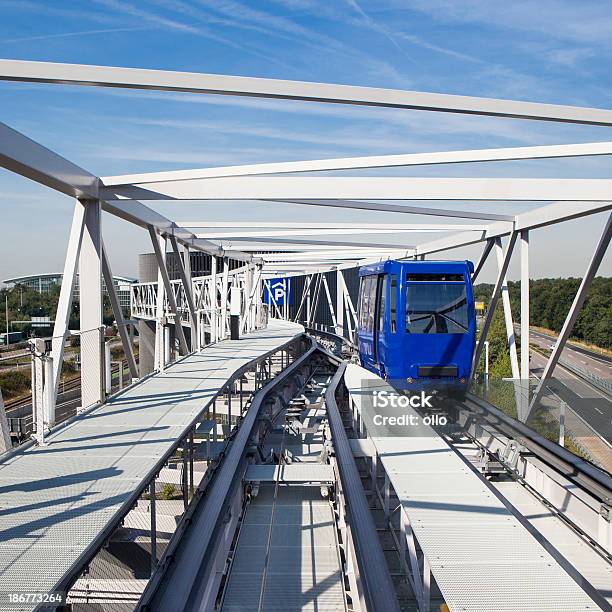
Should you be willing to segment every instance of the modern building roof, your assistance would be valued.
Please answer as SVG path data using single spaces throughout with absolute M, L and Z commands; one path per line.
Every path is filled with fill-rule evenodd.
M 40 273 L 34 274 L 15 277 L 3 280 L 2 283 L 7 285 L 10 284 L 18 284 L 21 282 L 25 282 L 30 280 L 34 280 L 40 278 L 60 278 L 64 275 L 60 272 L 56 272 L 54 273 Z M 119 281 L 123 282 L 134 283 L 138 281 L 133 278 L 115 275 L 113 277 L 115 281 Z

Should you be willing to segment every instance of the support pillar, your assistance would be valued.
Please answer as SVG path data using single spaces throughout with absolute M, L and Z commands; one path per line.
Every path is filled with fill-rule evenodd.
M 99 200 L 81 200 L 84 209 L 84 224 L 79 263 L 79 288 L 81 344 L 81 383 L 82 407 L 86 408 L 103 400 L 103 382 L 102 378 L 103 364 L 101 331 L 102 323 L 102 278 L 101 208 Z
M 520 377 L 524 380 L 528 380 L 530 375 L 529 363 L 530 347 L 530 298 L 529 275 L 529 230 L 521 230 L 521 310 L 520 319 L 521 341 L 521 370 Z

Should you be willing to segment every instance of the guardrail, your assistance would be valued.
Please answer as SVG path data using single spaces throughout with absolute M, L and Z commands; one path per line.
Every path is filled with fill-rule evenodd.
M 595 387 L 612 397 L 612 382 L 595 375 L 587 369 L 569 362 L 562 358 L 560 358 L 558 363 L 562 366 L 585 380 Z

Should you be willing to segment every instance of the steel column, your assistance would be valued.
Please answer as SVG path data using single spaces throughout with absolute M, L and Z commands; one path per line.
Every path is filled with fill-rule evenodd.
M 76 198 L 63 273 L 62 280 L 53 333 L 52 347 L 54 392 L 57 395 L 63 360 L 65 338 L 67 334 L 72 307 L 74 287 L 77 275 L 77 268 L 83 233 L 85 214 L 85 205 Z
M 84 408 L 103 400 L 102 369 L 102 348 L 99 334 L 102 323 L 102 285 L 101 281 L 102 273 L 101 257 L 102 253 L 101 234 L 101 209 L 99 200 L 82 200 L 84 211 L 84 224 L 79 263 L 80 328 L 81 332 L 81 386 L 82 404 Z
M 521 241 L 521 307 L 520 322 L 521 344 L 521 368 L 520 377 L 524 380 L 528 380 L 530 375 L 529 363 L 530 347 L 530 297 L 529 274 L 529 230 L 522 230 L 520 235 Z

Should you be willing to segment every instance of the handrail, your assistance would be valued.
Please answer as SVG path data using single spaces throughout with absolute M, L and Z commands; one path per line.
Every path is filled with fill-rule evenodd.
M 356 552 L 359 574 L 364 590 L 367 612 L 400 612 L 394 588 L 376 531 L 376 529 L 339 411 L 335 399 L 336 390 L 343 377 L 347 362 L 341 362 L 325 394 L 325 403 L 341 480 L 347 501 L 347 513 Z M 330 358 L 330 353 L 324 353 Z
M 570 480 L 604 503 L 610 503 L 612 499 L 612 477 L 587 461 L 578 457 L 564 448 L 538 434 L 522 423 L 510 417 L 493 405 L 472 394 L 468 394 L 464 407 L 473 412 L 475 406 L 481 415 L 485 415 L 486 420 L 499 431 L 513 438 L 519 438 L 522 445 L 536 454 L 538 458 L 550 465 Z

